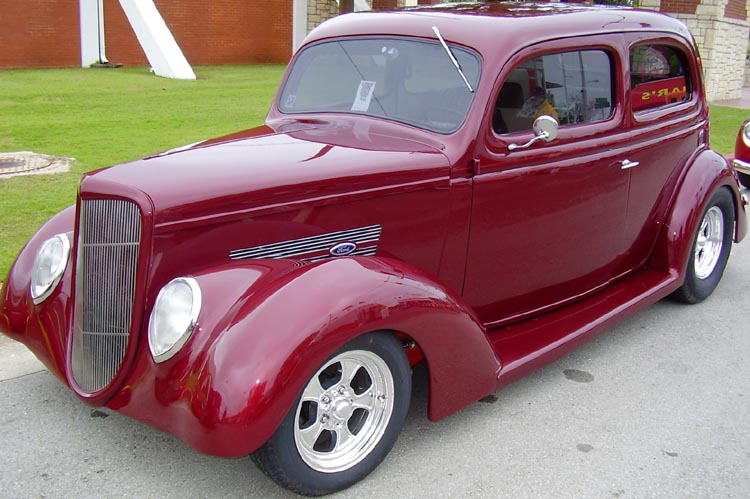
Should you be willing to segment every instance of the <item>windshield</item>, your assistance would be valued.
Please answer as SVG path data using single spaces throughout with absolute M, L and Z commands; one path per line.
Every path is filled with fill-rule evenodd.
M 313 113 L 338 112 L 362 114 L 395 120 L 440 133 L 450 133 L 458 129 L 464 121 L 474 95 L 469 89 L 440 42 L 418 41 L 388 38 L 348 40 L 322 43 L 308 47 L 297 57 L 281 95 L 278 109 L 284 113 Z M 476 88 L 480 74 L 480 63 L 477 57 L 467 50 L 451 46 L 452 51 L 472 88 Z

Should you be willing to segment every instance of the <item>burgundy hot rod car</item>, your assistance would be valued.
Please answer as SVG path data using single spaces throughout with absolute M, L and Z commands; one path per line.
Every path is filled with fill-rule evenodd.
M 734 242 L 747 234 L 746 209 L 732 165 L 708 147 L 708 123 L 698 55 L 690 33 L 681 22 L 653 12 L 559 4 L 486 3 L 397 12 L 343 15 L 315 28 L 291 62 L 264 126 L 93 173 L 82 180 L 76 205 L 56 215 L 33 236 L 12 267 L 0 304 L 0 330 L 25 344 L 85 402 L 111 408 L 176 435 L 198 450 L 220 456 L 253 454 L 258 466 L 280 484 L 307 495 L 343 489 L 365 476 L 386 456 L 403 426 L 410 400 L 412 365 L 425 361 L 429 375 L 429 418 L 441 419 L 558 357 L 627 316 L 669 295 L 691 304 L 705 299 L 718 285 Z
M 746 188 L 750 189 L 750 117 L 741 126 L 737 136 L 733 164 L 739 175 L 740 181 Z

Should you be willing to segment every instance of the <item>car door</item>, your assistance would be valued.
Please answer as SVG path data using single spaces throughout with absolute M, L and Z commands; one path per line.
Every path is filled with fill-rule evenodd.
M 639 268 L 648 257 L 653 247 L 681 172 L 699 146 L 707 141 L 705 121 L 703 115 L 705 103 L 699 93 L 693 90 L 700 71 L 694 62 L 696 58 L 679 38 L 671 36 L 656 37 L 640 34 L 627 34 L 629 71 L 627 100 L 630 108 L 626 115 L 631 134 L 632 147 L 630 169 L 631 184 L 630 197 L 624 231 L 625 254 L 621 264 L 621 272 Z
M 622 249 L 622 238 L 628 195 L 629 171 L 619 167 L 627 160 L 627 132 L 622 128 L 623 108 L 621 101 L 622 75 L 621 57 L 615 47 L 605 44 L 601 37 L 588 37 L 584 40 L 559 41 L 534 48 L 513 58 L 498 79 L 496 104 L 478 149 L 473 188 L 471 223 L 463 296 L 487 325 L 493 326 L 561 305 L 604 286 L 614 277 Z M 540 114 L 552 115 L 560 122 L 559 137 L 550 143 L 540 142 L 523 147 L 532 138 L 531 123 Z M 510 144 L 522 145 L 511 151 Z

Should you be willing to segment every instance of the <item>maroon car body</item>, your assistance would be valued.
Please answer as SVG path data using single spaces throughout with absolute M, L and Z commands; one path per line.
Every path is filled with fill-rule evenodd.
M 429 374 L 429 418 L 441 419 L 558 357 L 640 309 L 684 288 L 699 259 L 696 244 L 714 198 L 722 192 L 729 237 L 720 241 L 722 252 L 747 234 L 745 208 L 731 164 L 708 147 L 708 124 L 699 59 L 692 37 L 682 23 L 656 13 L 561 4 L 531 5 L 492 3 L 386 13 L 344 15 L 315 28 L 293 60 L 263 127 L 89 174 L 82 180 L 77 204 L 52 218 L 26 245 L 9 274 L 0 304 L 0 330 L 27 346 L 84 401 L 117 410 L 173 434 L 204 453 L 235 457 L 255 451 L 272 439 L 321 365 L 349 343 L 374 332 L 387 332 L 402 344 L 411 364 L 425 360 Z M 417 41 L 448 61 L 433 26 L 462 61 L 476 61 L 472 91 L 465 94 L 465 117 L 442 109 L 416 123 L 351 110 L 295 112 L 294 71 L 315 48 L 350 40 L 384 40 L 382 65 L 401 45 Z M 148 346 L 149 317 L 162 287 L 185 275 L 199 285 L 202 302 L 194 328 L 171 358 L 157 362 Z M 543 82 L 560 126 L 556 139 L 525 146 L 535 135 L 530 126 L 512 130 L 506 122 L 524 114 L 520 104 L 511 114 L 502 94 L 507 82 L 522 81 L 524 98 Z M 29 293 L 39 247 L 55 234 L 66 234 L 72 245 L 65 272 L 38 304 Z M 552 83 L 553 63 L 574 64 L 588 57 L 607 65 L 579 83 L 584 99 L 562 104 L 564 80 Z M 114 355 L 105 346 L 76 347 L 83 320 L 121 321 L 115 333 L 127 343 Z M 632 53 L 647 52 L 661 64 L 663 57 L 679 74 L 645 82 Z M 133 222 L 136 239 L 112 242 L 103 227 L 120 227 Z M 138 249 L 107 271 L 110 247 Z M 379 89 L 362 76 L 357 92 L 369 101 Z M 451 93 L 468 90 L 450 64 Z M 283 480 L 279 482 L 306 493 L 316 492 Z
M 746 188 L 750 189 L 750 117 L 741 126 L 737 136 L 733 164 L 734 168 L 738 171 L 741 181 Z

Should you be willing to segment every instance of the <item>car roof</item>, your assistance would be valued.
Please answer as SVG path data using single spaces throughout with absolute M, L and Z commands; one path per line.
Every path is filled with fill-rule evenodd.
M 686 26 L 678 20 L 653 11 L 639 10 L 626 7 L 561 3 L 478 2 L 474 3 L 451 3 L 386 12 L 372 11 L 341 15 L 326 21 L 311 32 L 306 42 L 313 42 L 335 37 L 363 35 L 415 36 L 427 38 L 435 38 L 432 27 L 437 26 L 446 41 L 475 48 L 481 53 L 492 53 L 500 49 L 512 53 L 523 47 L 546 40 L 565 37 L 613 32 L 657 32 L 678 35 L 692 44 L 692 38 Z

